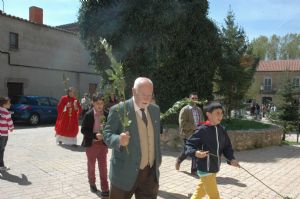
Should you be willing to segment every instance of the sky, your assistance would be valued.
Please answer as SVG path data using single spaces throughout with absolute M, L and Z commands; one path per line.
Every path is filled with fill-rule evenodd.
M 296 33 L 300 34 L 300 25 L 299 21 L 300 17 L 300 0 L 209 0 L 209 12 L 208 17 L 212 19 L 219 27 L 224 25 L 224 21 L 230 8 L 235 15 L 235 21 L 240 27 L 244 29 L 249 41 L 262 35 L 269 37 L 275 34 L 281 36 L 283 36 L 289 33 Z M 4 1 L 4 13 L 26 19 L 28 19 L 29 14 L 28 14 L 30 6 L 35 6 L 43 8 L 44 24 L 54 26 L 75 22 L 77 21 L 78 11 L 80 4 L 79 0 L 0 0 L 0 9 L 2 10 Z

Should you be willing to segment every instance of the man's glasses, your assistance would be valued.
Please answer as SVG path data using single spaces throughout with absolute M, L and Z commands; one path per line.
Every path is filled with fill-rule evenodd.
M 145 98 L 147 97 L 148 98 L 152 97 L 151 98 L 155 95 L 151 94 L 137 93 L 137 97 L 138 96 Z

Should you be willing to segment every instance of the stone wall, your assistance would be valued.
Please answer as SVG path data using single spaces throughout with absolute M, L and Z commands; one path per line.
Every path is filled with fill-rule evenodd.
M 232 131 L 228 131 L 228 134 L 231 140 L 234 150 L 238 150 L 236 151 L 265 147 L 269 146 L 280 145 L 283 132 L 281 128 L 273 126 L 272 128 L 259 130 L 250 130 L 244 131 L 240 130 Z M 181 139 L 179 135 L 178 129 L 173 128 L 164 129 L 164 132 L 161 136 L 161 145 L 162 149 L 167 150 L 173 150 L 180 151 L 182 148 L 182 143 Z
M 278 127 L 273 127 L 269 129 L 255 130 L 242 131 L 240 130 L 232 131 L 228 131 L 228 134 L 231 140 L 234 150 L 244 150 L 249 149 L 260 148 L 270 146 L 280 145 L 281 144 L 281 140 L 283 133 L 282 129 Z

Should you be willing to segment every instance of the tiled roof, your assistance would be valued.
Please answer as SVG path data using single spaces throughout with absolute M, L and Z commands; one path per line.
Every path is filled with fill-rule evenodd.
M 270 72 L 287 71 L 300 71 L 300 60 L 273 60 L 269 61 L 261 61 L 260 60 L 259 65 L 256 70 L 258 72 Z
M 58 26 L 55 26 L 58 28 L 74 32 L 79 32 L 79 26 L 78 22 L 76 22 L 74 23 L 66 24 Z
M 74 31 L 70 30 L 57 27 L 55 27 L 43 24 L 40 24 L 30 21 L 29 20 L 14 16 L 7 14 L 1 11 L 0 12 L 0 16 L 4 16 L 14 19 L 28 23 L 34 24 L 38 26 L 46 27 L 51 29 L 60 31 L 69 33 L 73 34 L 77 34 L 78 31 Z

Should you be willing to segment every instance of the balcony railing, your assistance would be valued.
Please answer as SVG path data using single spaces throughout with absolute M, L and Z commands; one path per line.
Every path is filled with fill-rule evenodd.
M 278 91 L 277 90 L 273 88 L 271 89 L 264 89 L 259 92 L 262 94 L 274 94 Z

